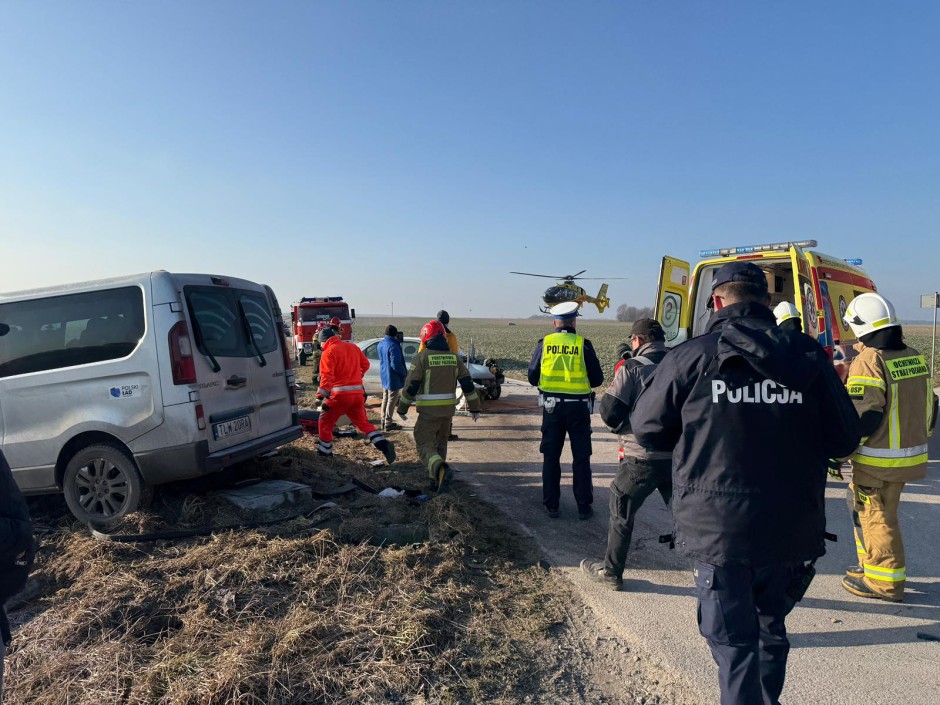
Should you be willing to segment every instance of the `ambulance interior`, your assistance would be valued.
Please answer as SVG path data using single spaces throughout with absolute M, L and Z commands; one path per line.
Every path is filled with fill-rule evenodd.
M 771 299 L 770 305 L 771 309 L 785 300 L 795 304 L 795 289 L 793 268 L 789 257 L 776 259 L 750 260 L 756 265 L 760 267 L 766 275 Z M 718 262 L 714 264 L 701 264 L 696 275 L 697 286 L 692 311 L 692 337 L 704 334 L 711 312 L 707 307 L 711 294 L 711 288 L 714 275 L 724 262 Z

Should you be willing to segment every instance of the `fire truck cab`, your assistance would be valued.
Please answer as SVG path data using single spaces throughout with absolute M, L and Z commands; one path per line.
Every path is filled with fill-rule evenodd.
M 750 261 L 762 268 L 767 277 L 771 308 L 783 301 L 791 301 L 801 313 L 804 332 L 816 339 L 827 351 L 839 371 L 843 372 L 854 351 L 850 346 L 856 340 L 850 328 L 842 319 L 849 302 L 862 293 L 877 291 L 875 285 L 861 267 L 861 260 L 848 260 L 830 256 L 809 249 L 817 246 L 816 240 L 806 240 L 734 247 L 700 251 L 701 260 L 692 269 L 688 262 L 669 256 L 663 258 L 660 274 L 654 315 L 664 328 L 668 347 L 705 333 L 711 312 L 708 307 L 713 276 L 723 264 L 738 260 Z
M 308 358 L 313 352 L 318 330 L 329 323 L 334 317 L 340 320 L 339 334 L 342 340 L 352 341 L 352 322 L 355 317 L 355 309 L 351 310 L 341 295 L 330 297 L 304 297 L 291 305 L 291 335 L 294 358 L 301 366 L 305 365 Z

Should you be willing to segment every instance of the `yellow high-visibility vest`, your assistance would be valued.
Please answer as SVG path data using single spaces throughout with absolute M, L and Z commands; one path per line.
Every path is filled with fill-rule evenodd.
M 573 333 L 563 332 L 550 334 L 544 338 L 542 352 L 539 387 L 541 391 L 549 393 L 589 394 L 591 390 L 584 361 L 584 338 Z

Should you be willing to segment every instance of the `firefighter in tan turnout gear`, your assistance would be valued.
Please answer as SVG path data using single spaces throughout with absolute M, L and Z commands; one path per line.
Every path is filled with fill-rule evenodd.
M 860 417 L 861 444 L 851 457 L 853 473 L 849 488 L 859 565 L 849 568 L 842 582 L 844 588 L 855 595 L 897 602 L 903 599 L 906 576 L 906 562 L 898 518 L 899 501 L 905 483 L 925 477 L 928 458 L 927 443 L 935 422 L 936 404 L 931 375 L 923 355 L 903 342 L 902 330 L 891 303 L 877 293 L 866 293 L 854 298 L 843 317 L 860 341 L 856 346 L 858 354 L 851 362 L 846 387 Z
M 418 415 L 413 434 L 421 462 L 427 469 L 433 485 L 438 492 L 445 490 L 452 476 L 452 471 L 446 462 L 448 440 L 456 407 L 456 388 L 459 384 L 465 395 L 473 421 L 478 419 L 481 408 L 481 402 L 466 366 L 449 348 L 444 325 L 439 320 L 431 320 L 421 329 L 420 340 L 426 347 L 414 356 L 398 406 L 398 414 L 404 420 L 410 405 L 415 404 Z

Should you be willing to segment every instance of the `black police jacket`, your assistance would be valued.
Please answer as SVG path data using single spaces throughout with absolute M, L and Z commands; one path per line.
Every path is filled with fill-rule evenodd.
M 676 347 L 666 355 L 634 407 L 630 424 L 639 443 L 650 450 L 673 450 L 673 513 L 677 549 L 683 554 L 710 564 L 762 566 L 775 563 L 811 560 L 824 554 L 825 525 L 824 498 L 827 459 L 848 455 L 858 446 L 858 418 L 847 394 L 822 347 L 807 335 L 779 329 L 769 308 L 752 302 L 730 305 L 714 314 L 707 333 Z
M 35 544 L 27 504 L 12 475 L 11 468 L 0 450 L 0 605 L 24 586 L 35 552 Z M 24 553 L 23 560 L 16 561 Z

